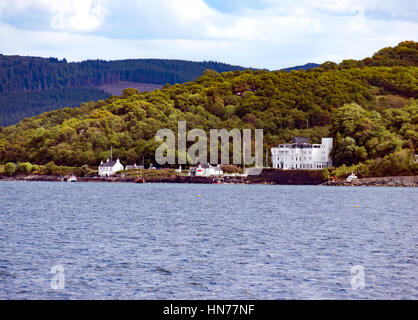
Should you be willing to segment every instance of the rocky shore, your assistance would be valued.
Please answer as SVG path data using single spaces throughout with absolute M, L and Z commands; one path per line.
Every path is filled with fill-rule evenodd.
M 288 176 L 289 173 L 280 173 L 274 174 L 271 172 L 267 172 L 258 176 L 238 177 L 229 177 L 222 179 L 207 177 L 183 176 L 147 179 L 145 183 L 198 183 L 205 184 L 220 183 L 243 184 L 262 184 L 287 185 L 291 184 L 296 185 L 312 185 L 335 186 L 381 186 L 404 187 L 418 187 L 418 176 L 395 176 L 387 177 L 359 178 L 349 183 L 342 179 L 335 181 L 328 181 L 323 183 L 319 183 L 318 177 L 309 177 L 309 179 L 300 175 L 301 174 Z M 10 177 L 0 176 L 0 181 L 41 181 L 58 182 L 63 181 L 63 177 L 50 175 L 21 175 Z M 98 177 L 78 177 L 76 182 L 115 182 L 136 183 L 135 178 L 131 178 L 115 176 L 106 178 Z
M 359 178 L 354 180 L 350 183 L 344 180 L 330 181 L 324 183 L 321 185 L 332 186 L 381 186 L 404 187 L 418 187 L 418 176 L 391 176 L 389 177 L 383 177 L 363 178 Z
M 208 177 L 177 176 L 174 177 L 154 178 L 146 179 L 146 183 L 201 183 L 205 184 L 216 183 L 220 182 L 219 179 Z M 56 182 L 60 182 L 65 181 L 63 177 L 51 175 L 20 175 L 11 177 L 0 176 L 0 181 L 37 181 Z M 77 182 L 116 182 L 133 183 L 137 182 L 135 178 L 129 177 L 114 176 L 110 177 L 77 177 Z M 244 180 L 235 178 L 236 179 L 225 179 L 225 182 L 232 183 L 244 183 Z

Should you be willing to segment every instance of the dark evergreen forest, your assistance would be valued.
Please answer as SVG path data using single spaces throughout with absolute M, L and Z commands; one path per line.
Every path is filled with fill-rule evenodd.
M 96 88 L 99 86 L 116 83 L 120 81 L 124 81 L 159 84 L 167 84 L 182 83 L 194 80 L 201 75 L 207 68 L 218 72 L 242 70 L 242 67 L 215 62 L 195 62 L 179 60 L 147 59 L 136 59 L 112 61 L 96 60 L 89 60 L 81 62 L 68 62 L 64 59 L 15 56 L 0 55 L 0 126 L 13 124 L 27 117 L 33 116 L 44 112 L 65 107 L 73 107 L 85 102 L 107 98 L 110 95 Z

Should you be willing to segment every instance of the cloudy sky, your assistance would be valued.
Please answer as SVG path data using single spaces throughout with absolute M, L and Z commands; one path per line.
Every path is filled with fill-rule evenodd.
M 395 45 L 404 40 L 418 40 L 418 1 L 412 0 L 192 0 L 0 0 L 0 53 L 65 58 L 70 61 L 101 58 L 109 60 L 131 58 L 168 58 L 192 60 L 213 60 L 250 67 L 276 69 L 313 62 L 320 63 L 329 60 L 337 62 L 349 58 L 359 59 L 369 56 L 382 47 Z

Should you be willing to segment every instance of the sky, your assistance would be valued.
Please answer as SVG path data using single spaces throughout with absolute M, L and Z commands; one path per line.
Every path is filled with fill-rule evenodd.
M 340 62 L 344 59 L 361 59 L 372 55 L 381 48 L 396 45 L 401 41 L 418 39 L 418 1 L 414 0 L 194 0 L 0 0 L 0 53 L 10 55 L 23 55 L 64 58 L 71 62 L 92 59 L 162 58 L 201 61 L 219 61 L 236 65 L 274 70 L 312 62 L 321 63 L 328 61 Z

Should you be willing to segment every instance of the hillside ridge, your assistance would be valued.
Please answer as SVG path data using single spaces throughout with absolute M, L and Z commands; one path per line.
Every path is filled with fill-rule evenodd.
M 417 153 L 418 139 L 418 69 L 414 60 L 406 66 L 400 55 L 401 62 L 394 61 L 394 66 L 388 66 L 384 58 L 378 58 L 376 63 L 381 66 L 348 66 L 344 60 L 340 65 L 325 63 L 317 68 L 289 72 L 260 70 L 231 71 L 220 73 L 209 69 L 196 80 L 180 84 L 166 85 L 160 90 L 139 93 L 137 89 L 125 89 L 121 96 L 114 96 L 95 102 L 82 103 L 80 107 L 51 111 L 8 127 L 0 128 L 0 163 L 29 161 L 33 163 L 44 164 L 53 161 L 57 164 L 70 166 L 95 165 L 109 156 L 109 148 L 113 146 L 113 155 L 126 163 L 133 163 L 145 157 L 147 163 L 154 162 L 153 158 L 158 144 L 153 138 L 159 129 L 168 128 L 176 132 L 178 120 L 187 121 L 187 129 L 200 128 L 207 132 L 211 129 L 254 129 L 259 128 L 264 130 L 264 149 L 291 141 L 293 136 L 307 137 L 313 143 L 318 143 L 322 137 L 334 137 L 333 160 L 335 165 L 343 169 L 353 165 L 359 166 L 359 175 L 394 175 L 414 172 L 413 154 Z M 404 52 L 402 43 L 391 50 Z M 393 57 L 388 54 L 388 61 L 393 61 Z M 407 50 L 409 57 L 413 52 Z

